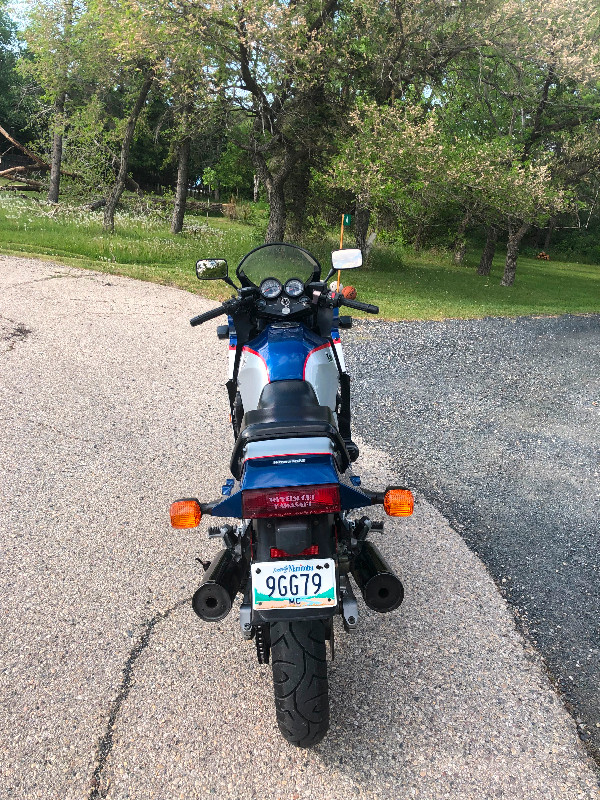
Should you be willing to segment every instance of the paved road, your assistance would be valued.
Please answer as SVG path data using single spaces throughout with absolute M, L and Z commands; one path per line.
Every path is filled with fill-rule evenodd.
M 600 316 L 409 323 L 362 324 L 351 331 L 348 362 L 357 379 L 353 383 L 357 424 L 427 496 L 485 562 L 529 636 L 543 654 L 552 675 L 580 721 L 580 733 L 600 755 Z
M 186 322 L 209 303 L 180 291 L 43 263 L 0 257 L 0 545 L 3 559 L 0 574 L 0 798 L 10 800 L 156 800 L 220 798 L 322 800 L 422 798 L 564 800 L 599 798 L 597 775 L 536 655 L 517 632 L 510 613 L 480 561 L 438 512 L 422 499 L 412 520 L 390 523 L 379 542 L 405 580 L 407 597 L 401 613 L 382 616 L 363 609 L 360 635 L 345 637 L 338 627 L 337 658 L 331 666 L 332 726 L 328 738 L 310 753 L 292 748 L 279 737 L 274 720 L 269 669 L 256 666 L 252 646 L 240 641 L 234 614 L 212 628 L 195 619 L 188 602 L 200 579 L 195 555 L 210 556 L 217 546 L 204 543 L 205 522 L 200 532 L 172 532 L 165 519 L 169 500 L 192 493 L 211 498 L 220 487 L 231 441 L 225 411 L 225 354 L 211 324 L 196 332 Z M 365 480 L 381 488 L 391 472 L 384 453 L 364 446 L 360 462 Z

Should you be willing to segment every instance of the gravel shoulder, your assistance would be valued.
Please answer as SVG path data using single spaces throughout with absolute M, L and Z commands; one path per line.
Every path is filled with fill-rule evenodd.
M 278 736 L 274 717 L 270 669 L 256 665 L 252 644 L 241 641 L 235 614 L 211 627 L 197 620 L 188 603 L 201 577 L 195 556 L 209 557 L 218 547 L 205 539 L 206 522 L 198 532 L 172 532 L 166 516 L 169 501 L 185 495 L 215 496 L 226 474 L 231 438 L 226 411 L 226 354 L 212 324 L 193 331 L 187 319 L 211 306 L 207 301 L 177 290 L 30 260 L 0 256 L 0 461 L 2 630 L 0 636 L 0 796 L 17 800 L 119 800 L 179 798 L 375 798 L 564 800 L 600 798 L 597 773 L 535 652 L 524 641 L 485 567 L 441 514 L 422 497 L 410 521 L 388 521 L 376 540 L 405 581 L 406 599 L 399 614 L 377 615 L 363 607 L 359 632 L 349 637 L 339 628 L 331 674 L 332 726 L 327 740 L 309 753 L 292 748 Z M 383 450 L 363 444 L 359 466 L 365 483 L 383 488 L 395 469 Z
M 348 365 L 355 377 L 353 385 L 357 423 L 370 442 L 384 450 L 413 486 L 420 488 L 482 559 L 510 604 L 522 629 L 543 655 L 553 679 L 573 711 L 583 740 L 588 742 L 600 761 L 600 447 L 600 315 L 534 318 L 359 324 L 349 334 Z

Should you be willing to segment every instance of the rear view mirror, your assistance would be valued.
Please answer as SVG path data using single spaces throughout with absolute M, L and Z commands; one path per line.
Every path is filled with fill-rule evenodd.
M 204 259 L 196 261 L 196 274 L 198 279 L 203 280 L 226 280 L 228 277 L 228 265 L 226 259 Z
M 334 270 L 350 269 L 360 267 L 362 264 L 362 253 L 360 249 L 345 249 L 341 250 L 335 251 L 332 254 L 332 263 Z

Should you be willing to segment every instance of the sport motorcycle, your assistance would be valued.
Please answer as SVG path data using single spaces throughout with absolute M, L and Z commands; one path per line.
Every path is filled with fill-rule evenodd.
M 405 487 L 391 486 L 382 492 L 367 490 L 352 467 L 360 453 L 351 436 L 350 386 L 339 331 L 352 326 L 352 318 L 339 314 L 341 306 L 376 314 L 379 308 L 356 300 L 353 288 L 340 286 L 340 273 L 363 265 L 361 250 L 343 249 L 332 253 L 332 266 L 323 280 L 319 261 L 302 247 L 284 243 L 259 246 L 243 257 L 236 270 L 237 283 L 230 277 L 226 259 L 201 259 L 195 266 L 200 280 L 223 280 L 235 289 L 235 295 L 218 307 L 190 320 L 193 327 L 226 314 L 229 323 L 217 327 L 218 338 L 229 341 L 229 376 L 227 387 L 234 441 L 230 464 L 231 477 L 224 480 L 219 498 L 207 503 L 186 497 L 171 504 L 171 524 L 176 528 L 195 528 L 205 516 L 224 518 L 223 524 L 209 527 L 208 537 L 222 539 L 223 549 L 209 562 L 203 563 L 205 575 L 192 600 L 193 610 L 205 622 L 218 622 L 230 614 L 236 595 L 241 594 L 239 617 L 242 637 L 255 642 L 258 663 L 272 665 L 275 706 L 279 729 L 288 742 L 306 748 L 321 742 L 329 727 L 327 645 L 333 658 L 334 617 L 339 615 L 346 633 L 358 629 L 359 610 L 351 576 L 369 609 L 384 613 L 398 609 L 404 597 L 403 585 L 377 547 L 368 538 L 370 531 L 383 529 L 383 524 L 355 512 L 380 503 L 391 517 L 409 516 L 413 511 L 413 494 Z M 327 286 L 337 270 L 337 281 Z

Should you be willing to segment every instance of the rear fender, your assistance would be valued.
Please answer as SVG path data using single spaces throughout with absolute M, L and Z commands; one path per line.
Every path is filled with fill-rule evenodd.
M 253 561 L 264 561 L 277 560 L 271 558 L 271 548 L 287 553 L 291 557 L 301 554 L 305 550 L 316 545 L 319 549 L 318 554 L 319 558 L 333 558 L 336 554 L 336 547 L 334 514 L 283 518 L 257 519 L 253 520 Z

